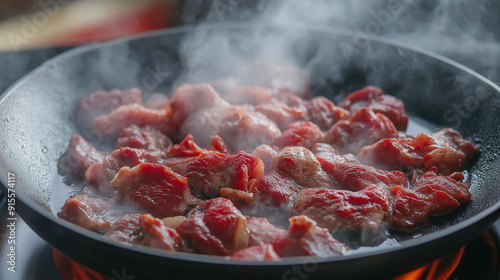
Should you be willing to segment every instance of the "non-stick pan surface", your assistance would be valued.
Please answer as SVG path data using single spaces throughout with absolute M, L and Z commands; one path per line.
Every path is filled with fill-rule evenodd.
M 197 276 L 207 278 L 289 279 L 342 278 L 387 276 L 416 266 L 466 244 L 471 241 L 496 220 L 500 211 L 500 162 L 498 156 L 500 129 L 500 88 L 471 70 L 439 56 L 375 38 L 368 38 L 346 32 L 300 27 L 260 27 L 235 24 L 202 28 L 183 27 L 107 43 L 88 46 L 73 50 L 47 62 L 18 82 L 3 95 L 0 104 L 0 166 L 2 183 L 7 186 L 7 172 L 16 173 L 16 211 L 47 242 L 68 256 L 94 269 L 109 273 L 113 271 L 142 278 L 188 279 Z M 146 93 L 159 92 L 169 93 L 175 86 L 184 81 L 197 82 L 230 75 L 244 64 L 256 59 L 292 63 L 310 72 L 313 91 L 337 101 L 349 92 L 369 84 L 381 87 L 388 93 L 403 100 L 412 119 L 411 128 L 415 132 L 422 130 L 433 131 L 445 126 L 453 128 L 481 147 L 482 152 L 467 171 L 473 199 L 470 203 L 415 235 L 396 237 L 402 240 L 398 245 L 388 245 L 344 257 L 319 258 L 291 258 L 276 262 L 248 262 L 184 253 L 172 253 L 111 242 L 99 235 L 57 218 L 55 214 L 68 194 L 79 190 L 63 185 L 56 169 L 57 160 L 65 150 L 71 134 L 80 134 L 99 145 L 99 135 L 91 131 L 78 131 L 75 125 L 75 113 L 79 100 L 93 91 L 139 87 Z

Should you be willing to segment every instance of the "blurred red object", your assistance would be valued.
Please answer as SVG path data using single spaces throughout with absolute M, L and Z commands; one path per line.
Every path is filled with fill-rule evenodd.
M 47 47 L 69 46 L 98 41 L 104 41 L 133 34 L 169 27 L 178 24 L 180 0 L 110 0 L 104 1 L 96 0 L 76 1 L 48 0 L 34 3 L 24 13 L 13 16 L 0 22 L 0 51 L 28 49 Z
M 174 1 L 156 1 L 138 8 L 132 12 L 121 14 L 111 14 L 109 18 L 99 22 L 92 23 L 75 30 L 69 30 L 59 36 L 53 43 L 56 45 L 75 45 L 97 41 L 104 41 L 129 35 L 168 27 L 176 24 L 175 16 L 176 12 L 176 5 Z

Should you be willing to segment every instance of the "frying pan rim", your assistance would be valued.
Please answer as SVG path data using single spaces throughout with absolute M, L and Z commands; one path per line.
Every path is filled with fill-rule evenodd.
M 67 221 L 60 219 L 36 203 L 31 203 L 29 198 L 25 199 L 23 194 L 19 193 L 16 198 L 27 207 L 55 223 L 60 225 L 72 232 L 111 246 L 119 247 L 139 253 L 162 258 L 171 258 L 183 261 L 188 261 L 212 264 L 256 266 L 278 266 L 293 265 L 299 263 L 304 263 L 304 260 L 312 260 L 316 263 L 348 261 L 352 259 L 359 259 L 379 256 L 438 241 L 465 228 L 470 227 L 491 215 L 500 214 L 500 200 L 471 217 L 445 228 L 414 239 L 402 241 L 396 246 L 380 249 L 375 249 L 350 255 L 323 258 L 311 257 L 291 257 L 273 262 L 247 261 L 181 252 L 170 253 L 156 249 L 140 246 L 130 246 L 106 239 L 102 235 L 80 227 Z M 215 23 L 203 26 L 193 25 L 188 25 L 159 30 L 121 38 L 106 42 L 95 43 L 74 48 L 48 60 L 17 81 L 0 96 L 0 107 L 11 94 L 27 80 L 49 67 L 63 61 L 68 57 L 76 56 L 99 48 L 149 37 L 162 36 L 178 33 L 191 32 L 197 28 L 208 29 L 217 29 L 224 28 L 229 29 L 240 28 L 257 29 L 265 26 L 261 24 L 256 24 L 233 22 L 229 23 Z M 403 49 L 429 57 L 458 69 L 476 78 L 500 94 L 500 87 L 485 77 L 471 69 L 457 62 L 438 54 L 399 42 L 376 36 L 358 35 L 365 39 Z M 354 33 L 348 30 L 291 23 L 287 23 L 287 29 L 294 28 L 298 31 L 311 31 L 352 37 Z M 3 185 L 2 188 L 6 190 L 7 183 L 5 177 L 0 175 L 0 181 Z M 283 28 L 278 24 L 272 24 L 272 28 Z M 0 159 L 4 159 L 0 152 Z M 269 24 L 264 27 L 269 28 Z

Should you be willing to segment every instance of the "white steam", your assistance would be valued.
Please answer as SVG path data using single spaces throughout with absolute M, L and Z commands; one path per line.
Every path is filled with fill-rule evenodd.
M 301 24 L 349 30 L 354 34 L 385 37 L 413 46 L 439 53 L 468 66 L 499 83 L 500 75 L 496 66 L 500 64 L 500 29 L 497 28 L 500 23 L 500 5 L 495 1 L 445 0 L 441 1 L 377 0 L 373 1 L 353 0 L 316 0 L 310 1 L 294 0 L 252 1 L 230 0 L 215 0 L 202 7 L 207 10 L 201 23 L 227 22 L 242 21 L 264 25 L 281 24 L 285 27 L 294 24 Z M 200 59 L 208 54 L 227 52 L 230 45 L 226 44 L 222 38 L 214 38 L 222 48 L 207 48 L 203 44 L 211 44 L 209 38 L 200 38 L 195 35 L 192 42 L 189 38 L 184 45 L 192 45 L 202 49 L 199 53 Z M 282 53 L 280 44 L 289 44 L 298 38 L 281 38 L 272 42 L 263 42 L 268 49 L 263 52 L 270 58 L 283 60 L 292 58 Z M 240 37 L 241 42 L 255 43 Z M 195 57 L 190 62 L 197 61 Z M 192 55 L 191 51 L 185 55 Z

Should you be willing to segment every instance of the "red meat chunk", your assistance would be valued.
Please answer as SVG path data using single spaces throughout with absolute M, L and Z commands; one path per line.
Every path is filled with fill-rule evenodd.
M 286 176 L 292 179 L 299 185 L 306 188 L 310 188 L 327 187 L 325 188 L 333 187 L 334 182 L 328 174 L 323 170 L 321 165 L 314 154 L 309 150 L 303 147 L 297 146 L 292 146 L 290 147 L 286 147 L 280 152 L 272 158 L 272 162 L 271 167 L 274 168 Z
M 173 145 L 167 153 L 162 163 L 166 166 L 170 168 L 175 172 L 182 175 L 185 175 L 187 171 L 186 170 L 189 163 L 194 160 L 202 153 L 208 152 L 206 150 L 201 148 L 196 144 L 192 135 L 188 134 L 179 144 Z
M 347 246 L 333 238 L 327 229 L 323 228 L 317 226 L 315 221 L 305 216 L 294 216 L 289 219 L 290 223 L 288 230 L 276 238 L 271 244 L 280 257 L 297 256 L 311 256 L 326 257 L 344 255 L 347 251 Z
M 285 230 L 278 228 L 270 223 L 267 218 L 247 217 L 247 229 L 249 232 L 249 246 L 262 245 L 270 243 L 278 236 L 284 233 Z
M 270 101 L 272 97 L 270 93 L 265 89 L 261 87 L 257 86 L 241 86 L 230 92 L 225 98 L 230 104 L 240 105 L 247 104 L 255 106 L 260 104 L 265 103 Z
M 314 98 L 309 101 L 306 106 L 308 115 L 307 116 L 308 120 L 316 124 L 320 129 L 325 131 L 330 129 L 337 121 L 349 119 L 350 115 L 348 111 L 340 107 L 335 106 L 333 102 L 324 97 L 320 96 Z
M 229 107 L 226 103 L 225 105 L 220 105 L 208 108 L 204 108 L 190 114 L 188 116 L 183 123 L 180 129 L 180 136 L 183 136 L 189 134 L 193 135 L 199 145 L 206 146 L 210 144 L 211 140 L 211 136 L 215 135 L 220 125 L 225 111 Z
M 279 128 L 283 130 L 290 124 L 296 121 L 301 121 L 306 119 L 307 113 L 305 108 L 287 106 L 286 104 L 278 100 L 273 98 L 271 101 L 257 105 L 254 110 L 263 114 L 268 117 L 271 121 L 275 122 Z
M 479 148 L 475 146 L 470 142 L 462 138 L 460 133 L 450 128 L 444 128 L 433 134 L 432 137 L 436 143 L 433 150 L 429 153 L 425 155 L 423 160 L 425 169 L 435 166 L 439 169 L 439 172 L 446 175 L 455 172 L 463 170 L 470 159 L 480 152 Z
M 359 151 L 358 157 L 361 162 L 385 169 L 398 169 L 404 171 L 410 171 L 414 169 L 429 168 L 433 166 L 438 167 L 440 173 L 446 175 L 454 172 L 463 170 L 470 159 L 474 156 L 479 153 L 479 148 L 475 147 L 471 142 L 464 140 L 458 132 L 452 129 L 445 128 L 431 135 L 424 134 L 420 134 L 413 138 L 392 138 L 382 140 L 372 145 L 365 147 Z
M 247 191 L 247 187 L 249 180 L 261 177 L 264 173 L 264 166 L 261 160 L 244 152 L 241 152 L 235 155 L 231 155 L 215 152 L 211 152 L 202 154 L 188 164 L 185 175 L 188 179 L 188 183 L 193 192 L 199 196 L 211 198 L 219 196 L 221 188 L 231 188 L 243 191 Z
M 137 125 L 133 125 L 123 129 L 120 133 L 116 144 L 116 148 L 125 147 L 135 148 L 140 149 L 144 149 L 154 154 L 158 154 L 170 148 L 172 144 L 172 142 L 168 136 L 153 128 L 148 126 L 144 127 L 138 127 Z
M 265 167 L 265 171 L 266 175 L 270 170 L 271 172 L 271 165 L 272 157 L 278 154 L 279 148 L 273 145 L 262 144 L 257 147 L 252 151 L 252 155 L 261 159 L 264 164 Z
M 238 209 L 234 206 L 230 200 L 220 197 L 207 200 L 200 204 L 189 212 L 185 221 L 176 228 L 178 232 L 191 248 L 199 253 L 213 255 L 229 255 L 248 246 L 248 233 L 246 229 L 247 221 Z
M 258 146 L 262 144 L 270 144 L 281 132 L 274 122 L 273 122 L 261 113 L 248 111 L 242 107 L 231 107 L 225 111 L 218 133 L 232 151 L 238 151 L 242 150 L 247 152 L 251 152 Z
M 123 148 L 119 148 L 115 150 L 103 160 L 103 165 L 107 168 L 112 170 L 117 171 L 122 167 L 126 166 L 133 167 L 141 163 L 156 163 L 160 160 L 155 156 L 144 150 L 132 148 L 125 147 Z
M 365 147 L 360 150 L 358 154 L 358 158 L 362 163 L 371 165 L 381 169 L 391 170 L 395 169 L 403 171 L 409 171 L 415 168 L 423 168 L 423 157 L 432 150 L 432 145 L 436 142 L 428 134 L 420 134 L 413 138 L 389 138 L 381 140 L 374 144 Z
M 183 141 L 178 144 L 172 146 L 163 159 L 162 164 L 171 168 L 175 172 L 184 176 L 186 174 L 189 163 L 195 160 L 199 155 L 214 152 L 229 154 L 229 149 L 224 141 L 220 136 L 216 135 L 211 137 L 212 141 L 209 147 L 206 149 L 201 148 L 196 144 L 192 135 L 188 134 Z
M 363 147 L 375 143 L 380 140 L 385 138 L 398 137 L 398 132 L 390 120 L 385 116 L 379 113 L 375 114 L 371 109 L 363 108 L 355 113 L 347 120 L 338 121 L 329 131 L 325 133 L 324 141 L 332 145 L 342 153 L 351 153 L 356 154 Z
M 324 170 L 329 173 L 336 182 L 339 188 L 354 191 L 361 190 L 372 184 L 386 186 L 389 188 L 395 185 L 406 185 L 407 182 L 404 174 L 399 171 L 388 171 L 377 169 L 373 167 L 360 164 L 352 163 L 329 162 L 325 161 L 320 158 L 320 161 Z
M 251 185 L 250 192 L 254 194 L 254 207 L 260 207 L 260 204 L 268 205 L 276 207 L 283 207 L 288 208 L 296 197 L 301 187 L 294 180 L 277 170 L 274 170 L 258 179 Z
M 110 187 L 110 183 L 120 168 L 126 166 L 133 167 L 141 163 L 157 163 L 159 159 L 145 150 L 125 147 L 126 148 L 120 148 L 114 151 L 109 155 L 105 157 L 102 163 L 95 163 L 90 166 L 85 173 L 85 177 L 87 178 L 90 187 L 101 195 L 110 197 L 115 193 L 115 189 Z
M 275 93 L 274 93 L 273 97 L 282 102 L 286 104 L 287 106 L 292 107 L 301 108 L 307 110 L 306 106 L 307 102 L 307 101 L 296 95 L 292 93 L 284 91 L 280 91 Z
M 220 191 L 220 196 L 228 199 L 232 201 L 235 206 L 239 209 L 245 209 L 250 206 L 253 201 L 253 194 L 246 191 L 243 191 L 231 188 L 221 188 Z M 254 181 L 256 180 L 251 180 Z
M 318 126 L 310 122 L 304 121 L 296 122 L 291 124 L 283 131 L 281 135 L 275 138 L 272 144 L 277 146 L 281 148 L 288 146 L 303 146 L 309 149 L 316 143 L 321 141 L 323 137 L 323 133 Z
M 128 204 L 152 215 L 160 218 L 176 216 L 184 214 L 189 207 L 198 203 L 198 199 L 194 196 L 188 186 L 186 178 L 179 175 L 164 166 L 157 164 L 142 163 L 132 168 L 126 167 L 122 167 L 110 184 L 118 189 L 116 196 L 117 200 Z
M 173 251 L 179 251 L 182 247 L 182 243 L 180 235 L 178 234 L 176 230 L 168 227 L 163 224 L 162 220 L 155 218 L 148 214 L 139 216 L 139 225 L 141 233 L 141 239 L 139 243 L 144 246 L 166 250 Z
M 77 116 L 77 121 L 80 126 L 85 129 L 91 128 L 95 118 L 99 116 L 108 114 L 113 110 L 123 105 L 133 104 L 141 102 L 142 92 L 138 89 L 131 88 L 133 89 L 121 90 L 114 89 L 108 92 L 104 91 L 98 91 L 91 94 L 81 100 L 79 106 Z
M 122 130 L 130 125 L 145 126 L 150 126 L 166 134 L 172 133 L 175 129 L 175 127 L 170 120 L 171 111 L 164 109 L 158 109 L 158 110 L 146 108 L 139 104 L 133 104 L 129 105 L 124 105 L 114 110 L 108 114 L 94 118 L 93 129 L 107 139 L 115 139 Z
M 355 156 L 351 154 L 340 155 L 338 151 L 330 145 L 325 143 L 316 143 L 312 148 L 311 150 L 318 159 L 323 159 L 321 160 L 329 162 L 346 163 L 356 163 L 358 162 Z
M 405 109 L 404 103 L 399 99 L 389 95 L 387 95 L 379 88 L 371 86 L 367 86 L 367 87 L 353 92 L 346 97 L 339 105 L 347 109 L 352 113 L 354 113 L 362 109 L 367 107 L 371 109 L 376 113 L 381 113 L 390 119 L 398 130 L 406 130 L 408 122 L 408 118 Z
M 65 153 L 61 156 L 58 162 L 58 173 L 61 175 L 71 175 L 78 179 L 82 179 L 85 172 L 91 164 L 100 162 L 104 159 L 104 155 L 87 142 L 80 136 L 76 135 L 72 135 L 67 149 Z
M 135 244 L 139 244 L 139 240 L 140 233 L 139 220 L 140 214 L 129 214 L 121 217 L 115 221 L 108 232 L 103 236 L 111 240 L 124 243 Z
M 236 258 L 245 260 L 254 261 L 271 261 L 280 260 L 280 258 L 276 252 L 271 244 L 264 244 L 260 245 L 257 245 L 245 248 L 238 251 L 231 255 L 232 258 Z
M 256 61 L 247 65 L 247 66 L 240 74 L 240 79 L 242 80 L 242 84 L 257 85 L 267 89 L 273 94 L 284 92 L 291 93 L 305 99 L 310 95 L 309 80 L 309 75 L 293 66 L 284 64 L 283 65 L 271 64 L 260 61 Z
M 230 151 L 223 139 L 218 135 L 213 135 L 215 136 L 211 136 L 211 142 L 207 149 L 208 150 L 214 151 L 227 154 L 230 154 Z
M 183 84 L 176 89 L 170 101 L 170 108 L 173 113 L 171 117 L 173 125 L 176 127 L 180 127 L 189 116 L 189 115 L 202 109 L 217 107 L 228 103 L 221 99 L 215 90 L 210 85 L 205 83 L 205 84 L 194 85 L 190 84 Z
M 114 213 L 109 202 L 99 198 L 90 196 L 83 194 L 77 194 L 71 196 L 65 203 L 57 216 L 68 221 L 87 229 L 98 232 L 105 232 L 109 229 L 114 218 Z
M 147 214 L 142 215 L 136 214 L 129 214 L 122 217 L 116 221 L 108 232 L 104 236 L 109 239 L 123 243 L 138 244 L 149 247 L 172 251 L 179 251 L 182 247 L 182 243 L 180 235 L 175 230 L 164 225 L 162 221 Z
M 191 135 L 187 135 L 179 144 L 173 145 L 167 153 L 166 156 L 167 158 L 172 157 L 190 157 L 197 156 L 204 152 L 205 152 L 205 150 L 199 147 L 196 143 L 193 136 Z
M 367 230 L 376 231 L 380 227 L 381 223 L 388 213 L 390 200 L 387 190 L 371 185 L 361 190 L 355 192 L 347 190 L 320 189 L 305 189 L 300 192 L 298 197 L 295 199 L 292 210 L 293 215 L 305 215 L 316 221 L 319 226 L 331 230 L 341 229 L 347 231 L 356 231 Z
M 395 229 L 408 229 L 426 225 L 432 216 L 440 216 L 449 213 L 461 205 L 469 201 L 471 197 L 468 186 L 457 181 L 463 179 L 462 173 L 454 173 L 448 176 L 438 176 L 436 168 L 431 168 L 419 177 L 412 189 L 404 188 L 400 186 L 395 186 L 390 189 L 393 196 L 392 215 L 389 221 L 389 225 Z

